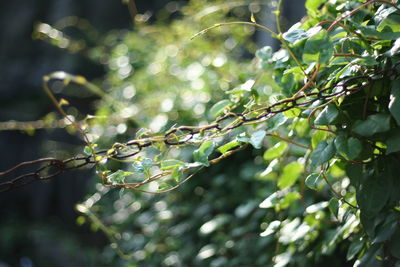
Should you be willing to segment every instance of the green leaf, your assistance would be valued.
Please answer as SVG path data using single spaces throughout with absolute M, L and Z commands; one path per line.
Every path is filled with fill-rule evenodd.
M 317 13 L 318 9 L 318 7 L 322 4 L 326 2 L 326 0 L 307 0 L 305 4 L 305 6 L 307 10 L 308 13 L 312 15 Z
M 239 146 L 240 144 L 240 142 L 238 141 L 232 141 L 228 143 L 221 146 L 217 149 L 221 154 L 223 154 L 230 150 Z
M 361 185 L 361 189 L 356 193 L 357 202 L 359 206 L 361 211 L 364 215 L 368 217 L 372 217 L 379 213 L 383 208 L 389 199 L 392 186 L 391 180 L 385 175 L 371 174 L 367 176 L 365 181 Z
M 334 156 L 335 152 L 335 148 L 332 141 L 329 145 L 326 141 L 321 141 L 316 148 L 312 153 L 311 158 L 312 165 L 315 166 L 315 167 L 327 162 Z
M 135 162 L 132 164 L 134 172 L 139 173 L 144 173 L 145 171 L 145 169 L 141 162 Z
M 149 158 L 144 158 L 141 162 L 141 163 L 144 168 L 144 169 L 149 170 L 153 165 L 153 160 Z
M 263 141 L 267 131 L 261 130 L 253 133 L 250 139 L 250 143 L 254 148 L 259 149 L 262 147 Z
M 361 121 L 356 121 L 355 125 L 354 125 L 352 131 L 362 136 L 369 137 L 377 133 L 388 131 L 390 128 L 390 119 L 391 119 L 390 115 L 386 114 L 376 114 L 368 116 L 367 120 Z
M 331 213 L 336 217 L 338 217 L 339 206 L 339 202 L 338 199 L 334 198 L 331 198 L 329 201 L 328 207 Z
M 361 267 L 382 267 L 383 265 L 383 261 L 378 259 L 382 257 L 383 253 L 382 247 L 379 245 L 375 244 L 368 248 L 364 254 L 361 259 L 356 261 L 355 265 Z
M 326 106 L 322 111 L 317 117 L 314 122 L 315 125 L 329 125 L 333 123 L 338 116 L 339 115 L 339 111 L 337 109 L 335 105 L 329 104 L 331 105 Z
M 225 109 L 233 104 L 231 101 L 225 99 L 218 102 L 212 106 L 209 112 L 213 117 L 216 117 L 223 113 Z
M 270 133 L 274 131 L 279 128 L 279 126 L 283 125 L 288 119 L 288 118 L 281 113 L 279 113 L 270 119 L 266 121 L 268 129 L 267 128 L 267 133 Z
M 277 204 L 279 199 L 279 195 L 282 193 L 278 191 L 273 193 L 261 202 L 259 206 L 261 208 L 269 208 L 273 207 Z
M 185 164 L 185 162 L 178 160 L 172 159 L 169 159 L 161 161 L 161 170 L 166 170 L 173 169 L 179 167 L 183 167 Z
M 391 254 L 395 257 L 399 259 L 400 259 L 400 231 L 397 231 L 394 235 L 392 239 L 389 247 L 390 247 Z
M 269 46 L 265 46 L 260 49 L 256 51 L 256 57 L 263 60 L 267 60 L 271 59 L 272 55 L 272 48 Z
M 94 149 L 93 148 L 89 146 L 85 146 L 84 149 L 84 154 L 87 155 L 92 155 L 94 153 Z
M 302 29 L 295 29 L 293 30 L 289 30 L 289 31 L 284 33 L 282 36 L 286 41 L 290 43 L 294 43 L 303 39 L 307 38 L 308 36 L 308 34 Z
M 107 176 L 107 180 L 111 181 L 112 184 L 119 184 L 124 183 L 125 179 L 125 177 L 130 175 L 133 173 L 131 172 L 126 172 L 121 170 L 117 170 L 117 171 Z
M 388 139 L 386 141 L 387 148 L 386 153 L 387 154 L 400 151 L 400 128 L 395 128 L 390 131 L 388 135 Z
M 312 29 L 317 33 L 314 34 L 306 41 L 303 52 L 303 59 L 304 63 L 309 64 L 316 62 L 317 63 L 324 63 L 328 62 L 333 55 L 334 51 L 334 47 L 332 42 L 326 30 L 321 27 L 317 27 Z
M 278 182 L 278 186 L 281 190 L 282 189 L 289 187 L 295 183 L 300 176 L 304 169 L 303 165 L 297 162 L 291 162 L 283 168 L 283 170 L 282 174 L 279 178 Z
M 362 151 L 362 147 L 361 143 L 358 139 L 353 137 L 348 138 L 344 135 L 340 135 L 335 138 L 334 142 L 337 152 L 346 159 L 348 160 L 352 160 L 356 158 L 360 153 Z
M 270 222 L 268 226 L 265 230 L 265 231 L 260 234 L 261 237 L 265 237 L 270 235 L 276 232 L 279 228 L 281 224 L 281 222 L 276 220 L 277 221 L 274 221 Z
M 263 158 L 266 160 L 270 160 L 276 158 L 280 156 L 284 153 L 288 146 L 287 143 L 282 141 L 283 142 L 279 142 L 272 147 L 270 148 L 264 153 Z
M 400 125 L 400 81 L 396 81 L 394 85 L 391 90 L 390 101 L 388 106 L 390 111 L 390 112 L 395 119 L 398 125 Z
M 160 184 L 158 187 L 158 191 L 164 191 L 169 189 L 173 187 L 172 186 L 166 183 L 162 183 L 164 184 Z
M 201 145 L 198 149 L 193 152 L 193 156 L 195 161 L 200 163 L 205 166 L 209 166 L 210 165 L 208 159 L 209 155 L 213 152 L 215 144 L 213 143 L 215 142 L 208 140 L 210 141 L 206 141 L 203 143 Z
M 306 186 L 310 188 L 310 189 L 317 190 L 317 187 L 320 182 L 322 179 L 320 174 L 318 173 L 313 173 L 308 176 L 307 177 L 305 181 Z
M 288 118 L 293 118 L 298 117 L 301 113 L 301 109 L 297 108 L 292 108 L 288 110 L 283 112 L 284 116 L 286 116 Z
M 360 181 L 363 175 L 363 169 L 362 165 L 354 164 L 347 164 L 346 168 L 345 170 L 347 175 L 350 180 L 351 185 L 358 187 Z
M 384 242 L 390 239 L 397 229 L 399 218 L 396 214 L 391 213 L 385 220 L 384 223 L 377 228 L 375 237 L 373 241 L 373 243 L 379 243 Z
M 311 139 L 312 148 L 315 149 L 321 141 L 325 140 L 328 136 L 330 134 L 326 131 L 324 131 L 318 130 L 314 132 Z
M 182 177 L 183 176 L 183 172 L 182 167 L 177 167 L 173 168 L 171 175 L 171 178 L 175 180 L 178 183 Z
M 354 241 L 351 243 L 347 252 L 346 259 L 349 261 L 353 259 L 361 250 L 363 247 L 365 242 L 360 239 L 356 239 L 358 240 Z

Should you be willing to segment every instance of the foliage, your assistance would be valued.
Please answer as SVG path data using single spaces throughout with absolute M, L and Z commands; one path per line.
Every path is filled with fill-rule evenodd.
M 221 0 L 213 4 L 218 11 L 207 15 L 204 1 L 194 1 L 182 9 L 182 17 L 169 23 L 139 24 L 132 32 L 108 34 L 101 44 L 88 50 L 88 54 L 106 66 L 107 73 L 94 114 L 83 118 L 82 131 L 87 144 L 86 152 L 93 157 L 102 183 L 88 199 L 77 206 L 77 210 L 87 216 L 78 218 L 81 224 L 88 218 L 93 228 L 103 230 L 112 243 L 104 255 L 127 266 L 313 266 L 321 264 L 336 266 L 344 264 L 344 258 L 356 266 L 396 266 L 400 264 L 399 246 L 400 184 L 397 180 L 396 167 L 399 162 L 400 103 L 399 58 L 399 8 L 395 1 L 319 1 L 307 0 L 306 5 L 308 16 L 284 33 L 280 32 L 278 11 L 278 33 L 257 24 L 257 13 L 251 16 L 251 22 L 231 21 L 229 10 Z M 256 27 L 282 41 L 282 48 L 274 53 L 269 46 L 256 51 L 247 39 Z M 107 148 L 107 156 L 97 154 L 97 147 Z M 255 53 L 255 60 L 245 60 L 246 53 Z M 190 36 L 205 28 L 196 39 L 189 41 Z M 201 125 L 190 127 L 178 127 L 174 124 Z M 87 81 L 77 81 L 91 89 Z M 198 171 L 215 164 L 206 171 Z M 122 188 L 118 192 L 109 187 Z M 156 193 L 145 194 L 133 190 Z

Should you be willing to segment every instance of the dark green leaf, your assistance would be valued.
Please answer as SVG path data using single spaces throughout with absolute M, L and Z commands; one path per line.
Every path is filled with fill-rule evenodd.
M 315 125 L 330 125 L 338 117 L 339 113 L 335 105 L 329 104 L 331 105 L 326 106 L 322 111 L 317 117 L 314 122 Z
M 306 178 L 305 182 L 306 186 L 310 188 L 310 189 L 317 190 L 317 187 L 319 183 L 322 179 L 319 173 L 312 173 Z
M 353 186 L 358 187 L 358 186 L 363 174 L 363 169 L 362 165 L 354 164 L 347 164 L 345 171 L 350 180 L 350 182 Z
M 359 253 L 363 247 L 365 243 L 365 242 L 360 239 L 356 239 L 358 240 L 352 242 L 347 252 L 346 259 L 349 261 L 353 259 Z
M 319 27 L 313 29 L 316 33 L 314 34 L 306 41 L 303 52 L 303 61 L 308 64 L 316 62 L 317 63 L 324 63 L 328 62 L 333 55 L 334 49 L 332 41 L 330 39 L 326 30 Z
M 387 176 L 383 175 L 371 174 L 367 176 L 365 181 L 361 184 L 361 188 L 356 195 L 358 204 L 362 212 L 368 217 L 374 216 L 380 212 L 387 202 L 390 196 L 391 188 L 391 180 Z
M 397 258 L 400 259 L 400 231 L 398 230 L 394 235 L 391 241 L 390 246 L 390 250 L 392 255 Z
M 391 130 L 388 135 L 388 139 L 386 141 L 387 148 L 386 153 L 387 154 L 400 151 L 400 128 L 396 128 Z
M 334 198 L 331 198 L 329 201 L 328 207 L 331 213 L 336 217 L 338 217 L 339 206 L 339 202 L 338 199 Z
M 391 90 L 390 101 L 389 105 L 389 109 L 392 115 L 395 119 L 398 125 L 400 125 L 400 81 L 397 80 L 393 86 Z
M 361 267 L 381 267 L 383 266 L 383 262 L 384 261 L 377 259 L 382 257 L 383 253 L 382 246 L 378 245 L 375 244 L 368 248 L 361 259 L 357 262 L 356 266 Z
M 348 138 L 344 135 L 340 135 L 335 138 L 334 142 L 337 152 L 346 159 L 348 160 L 352 160 L 356 158 L 360 153 L 362 151 L 362 147 L 361 143 L 358 139 L 353 137 Z
M 329 145 L 326 141 L 321 141 L 316 148 L 312 153 L 311 158 L 312 165 L 315 166 L 315 167 L 327 162 L 334 156 L 335 152 L 335 148 L 332 141 Z
M 398 227 L 399 217 L 395 214 L 391 213 L 385 220 L 384 223 L 377 228 L 375 238 L 374 237 L 373 243 L 377 243 L 384 242 L 391 238 L 392 235 L 394 234 Z
M 389 130 L 390 128 L 390 115 L 386 114 L 376 114 L 368 116 L 367 120 L 361 121 L 357 121 L 353 127 L 352 131 L 362 136 L 366 136 L 367 137 L 374 135 L 376 133 L 384 132 Z

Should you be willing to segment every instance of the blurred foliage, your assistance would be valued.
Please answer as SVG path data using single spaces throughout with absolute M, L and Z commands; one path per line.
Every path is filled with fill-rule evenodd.
M 254 33 L 261 8 L 258 2 L 194 1 L 182 7 L 175 3 L 167 6 L 154 23 L 147 23 L 148 14 L 137 15 L 133 31 L 113 32 L 77 49 L 70 48 L 77 43 L 70 40 L 60 31 L 47 24 L 38 24 L 37 31 L 40 36 L 63 48 L 81 52 L 106 68 L 106 75 L 103 80 L 88 82 L 81 77 L 70 78 L 79 85 L 68 93 L 83 93 L 82 85 L 86 86 L 88 96 L 97 95 L 89 115 L 76 112 L 73 118 L 83 123 L 88 141 L 85 153 L 93 154 L 103 184 L 95 184 L 95 189 L 76 209 L 83 214 L 76 220 L 80 224 L 90 224 L 93 231 L 102 230 L 112 243 L 102 253 L 103 265 L 115 266 L 346 266 L 399 266 L 399 186 L 395 170 L 399 160 L 399 120 L 400 108 L 398 79 L 399 45 L 399 8 L 395 2 L 375 1 L 327 1 L 309 0 L 305 3 L 309 16 L 283 33 L 272 34 L 282 42 L 282 49 L 275 52 L 268 46 L 257 50 L 250 38 Z M 116 143 L 134 139 L 155 138 L 177 125 L 207 125 L 231 111 L 239 112 L 250 111 L 256 117 L 266 105 L 285 99 L 292 100 L 300 95 L 314 99 L 310 106 L 302 105 L 287 106 L 287 111 L 219 135 L 199 132 L 190 144 L 168 147 L 162 142 L 152 141 L 152 147 L 127 160 L 116 160 L 111 157 L 96 157 L 97 147 L 114 149 Z M 157 194 L 184 180 L 184 168 L 209 167 L 213 153 L 225 154 L 244 144 L 249 144 L 248 148 L 199 173 L 192 179 L 175 190 L 164 194 Z M 124 189 L 130 183 L 148 179 L 145 189 L 157 193 L 150 194 Z M 216 23 L 251 20 L 242 25 L 218 24 L 190 42 L 190 37 Z M 58 80 L 67 81 L 64 73 L 50 86 L 54 92 L 69 95 Z M 167 184 L 159 183 L 150 177 L 159 170 L 168 171 Z M 65 99 L 60 105 L 70 107 Z M 323 92 L 333 96 L 323 98 Z

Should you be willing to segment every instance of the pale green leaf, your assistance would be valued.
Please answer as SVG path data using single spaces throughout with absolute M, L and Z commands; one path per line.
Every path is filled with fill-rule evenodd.
M 279 177 L 278 184 L 279 189 L 283 189 L 291 186 L 297 181 L 304 169 L 303 165 L 297 162 L 292 162 L 285 166 L 283 169 L 282 175 Z
M 216 117 L 223 113 L 227 108 L 233 104 L 231 101 L 225 99 L 218 102 L 212 106 L 209 112 L 214 117 Z
M 261 130 L 253 133 L 250 139 L 250 145 L 251 143 L 253 147 L 257 149 L 260 149 L 262 146 L 264 138 L 266 135 L 266 131 L 262 130 Z
M 279 142 L 264 152 L 263 158 L 266 160 L 271 160 L 275 158 L 279 157 L 284 153 L 288 146 L 286 142 Z

